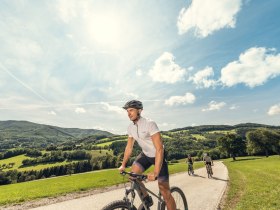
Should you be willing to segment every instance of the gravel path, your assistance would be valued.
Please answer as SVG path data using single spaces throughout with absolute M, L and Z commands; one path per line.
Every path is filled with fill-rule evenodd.
M 177 186 L 181 188 L 184 192 L 187 198 L 188 205 L 190 210 L 213 210 L 217 209 L 226 188 L 228 180 L 228 173 L 227 169 L 221 161 L 214 162 L 213 170 L 214 174 L 212 179 L 207 179 L 206 169 L 202 168 L 195 170 L 195 176 L 189 176 L 186 172 L 175 174 L 170 177 L 170 182 L 171 186 Z M 114 200 L 121 200 L 124 195 L 124 188 L 122 184 L 121 186 L 108 189 L 101 192 L 96 192 L 89 196 L 63 201 L 59 201 L 59 199 L 49 200 L 47 201 L 53 203 L 48 205 L 46 202 L 42 202 L 43 206 L 38 207 L 34 208 L 28 208 L 28 205 L 16 206 L 12 208 L 6 208 L 12 210 L 19 209 L 42 210 L 100 210 L 104 206 Z M 158 192 L 157 182 L 150 182 L 145 185 L 154 192 Z M 155 204 L 151 210 L 156 210 L 156 206 Z M 137 199 L 136 202 L 140 202 Z M 38 205 L 38 203 L 34 205 Z

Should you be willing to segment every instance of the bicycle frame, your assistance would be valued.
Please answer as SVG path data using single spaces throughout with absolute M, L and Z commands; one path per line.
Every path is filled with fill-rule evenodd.
M 206 168 L 208 176 L 209 179 L 209 176 L 212 177 L 212 173 L 210 172 L 212 172 L 212 168 L 211 165 L 207 164 L 206 163 Z
M 134 200 L 136 195 L 135 191 L 135 189 L 141 201 L 141 203 L 145 209 L 145 210 L 149 210 L 149 207 L 147 207 L 144 200 L 143 201 L 143 196 L 141 195 L 141 191 L 144 190 L 145 190 L 149 193 L 147 194 L 151 194 L 158 199 L 158 204 L 157 209 L 159 210 L 161 209 L 161 205 L 165 202 L 164 201 L 161 196 L 160 191 L 157 196 L 154 192 L 153 192 L 144 186 L 141 186 L 139 182 L 140 180 L 136 178 L 131 180 L 130 179 L 131 185 L 129 189 L 126 189 L 125 194 L 124 200 L 129 203 L 130 203 L 130 207 L 131 209 L 133 208 Z M 129 194 L 131 194 L 131 199 L 129 199 Z

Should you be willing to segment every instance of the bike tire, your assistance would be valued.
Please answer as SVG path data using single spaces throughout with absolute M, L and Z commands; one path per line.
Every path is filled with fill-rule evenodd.
M 191 175 L 191 171 L 189 167 L 188 169 L 188 175 L 190 176 Z
M 135 206 L 133 205 L 131 209 L 130 205 L 131 204 L 123 200 L 116 200 L 118 201 L 114 201 L 110 203 L 101 209 L 104 210 L 137 210 Z
M 176 209 L 181 210 L 188 210 L 188 207 L 187 200 L 183 191 L 178 187 L 171 187 L 171 193 L 175 201 L 176 205 Z M 165 210 L 167 209 L 165 204 L 164 202 L 161 206 L 161 210 Z

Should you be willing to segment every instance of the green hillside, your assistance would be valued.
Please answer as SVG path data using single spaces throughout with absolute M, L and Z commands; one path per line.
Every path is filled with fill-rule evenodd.
M 67 142 L 74 142 L 82 138 L 90 136 L 112 136 L 113 134 L 109 132 L 93 129 L 66 128 L 63 128 L 55 126 L 34 123 L 26 121 L 0 121 L 0 150 L 18 147 L 45 147 L 51 144 L 59 144 Z

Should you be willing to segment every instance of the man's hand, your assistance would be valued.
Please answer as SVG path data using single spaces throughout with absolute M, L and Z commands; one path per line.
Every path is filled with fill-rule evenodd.
M 158 178 L 157 177 L 153 172 L 147 174 L 148 178 L 148 181 L 154 181 Z
M 125 171 L 125 166 L 122 165 L 117 169 L 121 172 Z

